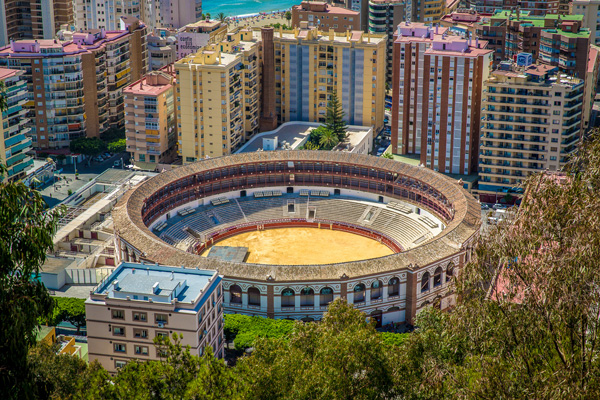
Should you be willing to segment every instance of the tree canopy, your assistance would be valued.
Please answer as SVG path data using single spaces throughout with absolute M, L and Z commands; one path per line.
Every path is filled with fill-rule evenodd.
M 95 156 L 100 154 L 106 150 L 106 143 L 99 138 L 93 137 L 91 138 L 83 137 L 75 139 L 70 142 L 70 148 L 71 152 L 75 153 L 79 153 L 88 156 Z
M 53 302 L 48 292 L 37 276 L 48 252 L 53 246 L 53 237 L 61 210 L 47 211 L 46 204 L 39 193 L 20 183 L 10 182 L 0 179 L 0 223 L 0 234 L 0 386 L 6 389 L 3 394 L 9 398 L 33 398 L 27 359 L 28 348 L 36 342 L 36 334 L 39 320 L 51 317 Z M 5 174 L 6 168 L 0 164 L 0 178 Z

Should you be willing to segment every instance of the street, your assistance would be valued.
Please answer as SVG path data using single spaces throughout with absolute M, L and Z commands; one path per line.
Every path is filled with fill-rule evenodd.
M 73 193 L 82 187 L 90 181 L 108 169 L 113 167 L 114 161 L 123 159 L 122 165 L 127 165 L 129 161 L 129 153 L 123 152 L 114 155 L 110 158 L 102 162 L 98 162 L 92 161 L 90 166 L 87 165 L 87 160 L 82 163 L 77 163 L 78 180 L 75 176 L 74 165 L 71 164 L 67 165 L 57 166 L 57 170 L 63 169 L 61 173 L 55 173 L 56 176 L 61 178 L 54 183 L 45 186 L 39 190 L 49 207 L 53 207 L 61 202 L 69 196 L 69 190 Z

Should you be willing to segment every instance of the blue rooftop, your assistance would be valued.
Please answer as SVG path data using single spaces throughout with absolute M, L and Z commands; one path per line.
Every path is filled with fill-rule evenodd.
M 150 264 L 128 263 L 122 263 L 95 289 L 94 294 L 105 294 L 109 298 L 115 298 L 135 300 L 140 300 L 169 303 L 175 298 L 179 302 L 191 304 L 198 300 L 200 295 L 209 289 L 208 284 L 212 277 L 216 275 L 216 271 L 154 265 Z M 214 281 L 219 282 L 220 278 Z

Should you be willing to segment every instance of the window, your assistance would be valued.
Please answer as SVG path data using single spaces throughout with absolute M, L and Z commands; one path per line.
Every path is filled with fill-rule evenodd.
M 134 349 L 135 354 L 139 355 L 143 355 L 147 356 L 148 354 L 148 347 L 146 346 L 142 346 L 136 345 L 135 344 Z
M 450 263 L 447 268 L 446 273 L 446 282 L 449 282 L 454 276 L 454 264 L 452 263 Z
M 390 280 L 388 286 L 388 296 L 394 296 L 399 295 L 399 279 L 395 277 L 391 279 Z
M 169 336 L 168 332 L 158 331 L 156 333 L 156 337 L 168 338 Z
M 134 337 L 139 338 L 144 338 L 144 339 L 148 337 L 148 333 L 147 330 L 143 329 L 134 329 Z
M 116 336 L 125 336 L 125 328 L 123 327 L 113 327 L 113 335 Z
M 435 271 L 434 275 L 434 279 L 433 286 L 436 287 L 441 285 L 442 281 L 441 277 L 442 273 L 442 268 L 438 267 Z
M 237 304 L 241 304 L 242 302 L 242 294 L 240 286 L 236 285 L 232 285 L 230 289 L 230 303 Z
M 124 311 L 122 310 L 112 310 L 112 318 L 115 319 L 124 319 Z
M 421 283 L 421 293 L 422 293 L 429 290 L 429 282 L 430 276 L 428 272 L 427 272 L 422 276 Z
M 122 368 L 126 365 L 126 361 L 120 360 L 115 360 L 115 368 L 120 369 L 118 368 Z
M 147 322 L 147 313 L 143 312 L 133 312 L 133 319 L 134 321 Z
M 383 286 L 381 281 L 377 280 L 372 284 L 371 289 L 371 299 L 373 300 L 380 299 L 382 296 L 382 292 Z
M 282 291 L 281 298 L 281 306 L 284 307 L 294 307 L 295 305 L 295 293 L 292 289 L 288 288 L 287 288 Z
M 357 284 L 354 288 L 354 304 L 358 303 L 366 301 L 365 300 L 365 285 L 361 283 L 362 284 Z
M 322 306 L 326 306 L 331 302 L 333 301 L 333 289 L 329 288 L 330 287 L 326 287 L 320 290 L 320 305 Z
M 301 290 L 301 306 L 306 307 L 310 307 L 314 306 L 314 290 L 311 288 L 309 288 L 308 287 Z
M 158 323 L 166 324 L 168 321 L 167 315 L 165 314 L 155 314 L 155 321 L 158 325 Z
M 256 288 L 256 287 L 252 287 L 248 289 L 248 304 L 250 305 L 257 306 L 261 306 L 261 298 L 259 289 Z
M 126 353 L 126 345 L 124 344 L 119 343 L 115 343 L 113 344 L 114 352 Z

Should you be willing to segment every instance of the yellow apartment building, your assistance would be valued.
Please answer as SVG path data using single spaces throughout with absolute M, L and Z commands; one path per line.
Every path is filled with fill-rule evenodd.
M 259 74 L 259 36 L 254 37 L 250 29 L 240 29 L 229 33 L 223 41 L 205 46 L 196 53 L 185 57 L 175 64 L 177 82 L 176 101 L 179 138 L 179 152 L 184 164 L 208 157 L 217 157 L 232 153 L 252 135 L 258 131 L 260 89 Z
M 332 93 L 336 92 L 341 103 L 348 125 L 373 126 L 376 131 L 383 126 L 384 112 L 386 64 L 386 35 L 367 33 L 360 31 L 348 31 L 344 33 L 336 33 L 331 29 L 327 32 L 320 31 L 315 27 L 308 27 L 306 22 L 302 22 L 299 28 L 289 31 L 279 30 L 273 34 L 275 83 L 275 108 L 279 123 L 294 121 L 325 122 L 327 105 Z M 264 48 L 270 47 L 263 43 Z M 272 95 L 265 93 L 265 97 Z

